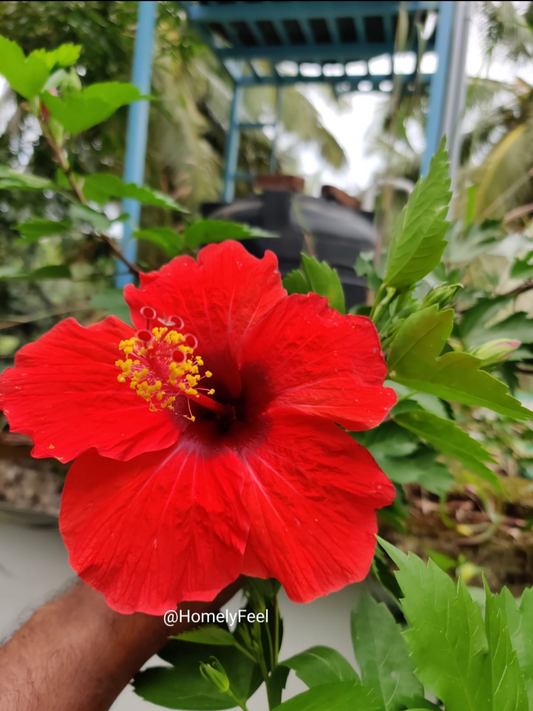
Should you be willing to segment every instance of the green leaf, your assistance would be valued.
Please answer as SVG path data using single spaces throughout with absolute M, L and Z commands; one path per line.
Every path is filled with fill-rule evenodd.
M 103 213 L 97 211 L 88 206 L 76 203 L 71 203 L 69 210 L 70 218 L 78 220 L 88 223 L 98 232 L 105 232 L 112 226 L 112 221 Z
M 481 361 L 473 356 L 463 352 L 449 352 L 439 357 L 450 334 L 453 326 L 453 310 L 438 311 L 438 307 L 434 305 L 411 315 L 403 323 L 391 346 L 388 359 L 389 377 L 413 389 L 435 395 L 438 397 L 474 406 L 485 407 L 515 419 L 527 419 L 531 417 L 531 412 L 525 408 L 514 398 L 508 395 L 508 389 L 504 384 L 480 369 Z
M 377 270 L 374 261 L 374 251 L 364 251 L 359 254 L 354 266 L 354 270 L 358 276 L 366 277 L 368 287 L 373 291 L 377 292 L 382 283 L 382 279 Z
M 178 255 L 182 252 L 184 244 L 183 236 L 171 228 L 165 227 L 154 227 L 133 232 L 132 237 L 149 242 L 156 245 L 164 251 L 168 256 L 172 258 Z
M 310 285 L 302 273 L 299 269 L 295 269 L 285 276 L 283 280 L 283 285 L 289 294 L 306 294 L 310 292 Z
M 150 668 L 137 674 L 134 679 L 134 690 L 140 696 L 150 702 L 173 709 L 213 711 L 211 710 L 232 708 L 236 705 L 229 696 L 217 690 L 211 682 L 203 678 L 199 670 L 200 662 L 208 663 L 213 655 L 220 662 L 228 677 L 232 690 L 238 698 L 246 700 L 258 689 L 262 682 L 260 667 L 234 647 L 188 642 L 172 638 L 159 653 L 160 657 L 173 665 L 173 668 Z
M 393 419 L 397 424 L 413 433 L 442 452 L 448 454 L 462 462 L 466 467 L 489 483 L 495 488 L 501 491 L 501 485 L 497 477 L 483 462 L 490 461 L 495 461 L 483 446 L 456 425 L 453 421 L 441 418 L 429 412 L 422 410 L 417 410 L 396 414 Z
M 424 179 L 419 179 L 414 190 L 395 225 L 389 250 L 384 282 L 385 286 L 403 289 L 416 283 L 438 265 L 446 244 L 444 238 L 448 225 L 446 218 L 451 197 L 445 139 L 444 139 L 432 160 L 428 174 Z
M 310 688 L 339 681 L 359 680 L 354 669 L 344 657 L 334 649 L 323 646 L 316 646 L 279 663 L 295 671 L 296 675 Z
M 528 707 L 523 689 L 501 619 L 491 609 L 487 611 L 486 628 L 483 622 L 480 607 L 473 599 L 461 580 L 456 587 L 451 578 L 432 561 L 426 566 L 422 560 L 413 554 L 406 555 L 390 544 L 380 539 L 380 543 L 398 566 L 397 578 L 404 597 L 400 604 L 411 627 L 404 635 L 416 667 L 417 676 L 428 692 L 438 697 L 449 711 L 527 711 Z
M 489 328 L 482 328 L 474 329 L 466 340 L 467 345 L 471 348 L 478 347 L 488 341 L 500 339 L 518 340 L 522 343 L 533 343 L 533 318 L 528 318 L 528 314 L 524 312 L 517 312 L 505 319 L 496 323 Z
M 86 130 L 100 123 L 108 118 L 119 108 L 135 101 L 148 98 L 141 95 L 138 88 L 129 83 L 113 82 L 105 82 L 91 85 L 79 92 L 70 94 L 62 98 L 55 96 L 46 91 L 43 95 L 43 101 L 51 115 L 55 119 L 71 134 L 76 134 Z
M 533 588 L 525 588 L 519 605 L 508 589 L 504 587 L 500 594 L 494 596 L 494 600 L 500 607 L 504 613 L 507 624 L 512 646 L 516 653 L 521 670 L 524 676 L 526 690 L 529 700 L 530 707 L 533 708 L 533 645 L 531 641 L 531 636 L 533 628 Z
M 303 272 L 299 270 L 292 270 L 283 280 L 283 285 L 290 294 L 306 294 L 312 292 L 328 298 L 328 305 L 342 313 L 345 313 L 345 298 L 341 282 L 335 269 L 333 269 L 325 262 L 319 262 L 313 257 L 302 254 L 302 266 Z
M 66 279 L 71 279 L 72 275 L 67 265 L 47 265 L 31 272 L 30 277 L 29 275 L 30 280 Z
M 133 183 L 126 184 L 121 178 L 112 174 L 96 173 L 86 176 L 83 187 L 84 196 L 89 200 L 102 204 L 108 203 L 110 199 L 134 199 L 143 204 L 166 208 L 180 212 L 188 212 L 168 195 L 162 192 L 145 186 L 141 187 Z
M 379 711 L 380 707 L 372 690 L 363 687 L 357 682 L 345 681 L 319 686 L 311 689 L 290 699 L 277 707 L 274 711 Z
M 50 71 L 60 68 L 65 68 L 75 64 L 78 60 L 82 49 L 81 45 L 74 45 L 70 43 L 66 43 L 51 51 L 45 52 L 45 60 Z
M 222 220 L 215 220 L 207 219 L 198 221 L 185 228 L 183 232 L 185 244 L 188 248 L 193 249 L 202 245 L 222 242 L 226 240 L 240 240 L 254 238 L 273 238 L 279 235 L 262 230 L 262 229 L 244 224 L 230 222 Z
M 57 186 L 51 181 L 47 179 L 27 173 L 20 173 L 12 169 L 8 166 L 0 166 L 0 189 L 11 190 L 33 191 L 56 190 Z
M 49 76 L 50 72 L 46 59 L 46 52 L 39 50 L 33 52 L 26 58 L 22 49 L 14 42 L 0 36 L 0 75 L 4 76 L 12 88 L 26 99 L 30 99 L 40 93 Z
M 56 221 L 39 218 L 33 218 L 26 222 L 16 224 L 13 228 L 19 231 L 28 242 L 35 242 L 44 237 L 64 234 L 71 228 L 72 224 L 71 220 L 67 219 Z
M 414 454 L 407 457 L 386 457 L 380 458 L 373 452 L 374 457 L 387 476 L 394 482 L 401 485 L 415 483 L 432 493 L 439 496 L 450 491 L 455 483 L 455 479 L 446 466 L 436 460 L 437 453 L 433 450 L 426 448 L 419 450 Z
M 304 273 L 310 286 L 311 291 L 327 298 L 329 306 L 337 310 L 341 313 L 345 314 L 345 299 L 343 289 L 338 275 L 335 269 L 331 268 L 326 262 L 320 262 L 313 257 L 302 254 L 302 265 Z
M 510 273 L 510 277 L 514 279 L 524 279 L 528 280 L 533 278 L 533 251 L 531 251 L 523 258 L 517 258 L 512 267 Z
M 372 430 L 362 432 L 350 433 L 353 438 L 368 449 L 381 468 L 392 481 L 401 485 L 415 483 L 438 495 L 448 492 L 454 484 L 455 480 L 446 467 L 436 461 L 437 453 L 433 450 L 422 446 L 418 437 L 393 422 L 389 421 Z
M 72 278 L 70 270 L 66 265 L 47 265 L 33 271 L 18 271 L 9 269 L 0 271 L 0 281 L 17 280 L 37 281 L 42 280 L 64 279 L 68 279 Z
M 193 642 L 199 644 L 230 646 L 236 646 L 236 641 L 233 635 L 227 630 L 221 627 L 214 625 L 207 625 L 188 631 L 183 632 L 179 635 L 170 637 L 170 639 L 177 639 L 188 642 Z
M 523 676 L 520 669 L 516 653 L 512 645 L 505 611 L 494 598 L 485 583 L 486 594 L 485 615 L 485 626 L 489 648 L 487 663 L 492 704 L 491 708 L 495 711 L 516 711 L 523 710 L 528 711 L 529 707 Z
M 380 702 L 380 711 L 400 711 L 406 707 L 412 699 L 423 695 L 423 687 L 414 675 L 414 666 L 399 628 L 387 606 L 383 603 L 378 603 L 365 591 L 360 597 L 356 608 L 351 615 L 351 633 L 355 656 L 361 671 L 361 678 L 363 685 L 374 690 Z
M 132 325 L 129 307 L 125 302 L 122 289 L 109 288 L 93 295 L 90 301 L 90 306 L 103 311 L 108 315 L 113 315 L 120 319 L 126 323 Z

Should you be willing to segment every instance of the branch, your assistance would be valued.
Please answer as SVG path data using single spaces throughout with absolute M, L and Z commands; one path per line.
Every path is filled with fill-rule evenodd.
M 85 197 L 68 164 L 60 148 L 56 143 L 44 122 L 40 122 L 42 130 L 46 140 L 53 152 L 57 163 L 67 178 L 77 198 L 82 205 L 87 206 L 88 202 Z M 98 232 L 99 236 L 105 241 L 113 252 L 128 268 L 134 274 L 139 274 L 141 270 L 123 254 L 116 244 L 113 239 L 103 232 Z

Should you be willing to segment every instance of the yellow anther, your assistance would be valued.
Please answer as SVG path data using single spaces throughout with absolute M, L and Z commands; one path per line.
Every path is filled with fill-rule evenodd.
M 193 415 L 189 416 L 188 415 L 184 415 L 184 417 L 194 423 L 196 419 L 197 418 Z
M 214 395 L 215 393 L 215 389 L 213 388 L 209 390 L 207 394 L 210 395 Z
M 152 332 L 158 341 L 162 338 L 162 337 L 168 330 L 166 327 L 153 327 Z
M 48 449 L 55 449 L 55 446 L 51 444 L 48 446 Z
M 212 372 L 208 371 L 205 371 L 205 376 L 209 378 L 212 377 Z

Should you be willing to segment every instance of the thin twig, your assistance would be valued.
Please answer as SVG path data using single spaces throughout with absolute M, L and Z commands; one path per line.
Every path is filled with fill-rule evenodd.
M 41 121 L 41 127 L 46 140 L 53 152 L 57 163 L 67 178 L 77 198 L 82 205 L 88 206 L 88 202 L 86 199 L 80 186 L 76 180 L 60 148 L 55 142 L 45 124 Z M 116 244 L 113 239 L 103 232 L 98 232 L 99 236 L 104 240 L 113 252 L 128 268 L 134 274 L 139 274 L 141 270 L 123 254 Z

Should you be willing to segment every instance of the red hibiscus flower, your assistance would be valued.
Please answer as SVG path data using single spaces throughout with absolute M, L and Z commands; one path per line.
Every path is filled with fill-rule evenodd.
M 362 430 L 379 425 L 395 401 L 395 392 L 382 386 L 386 371 L 375 326 L 365 317 L 341 314 L 329 308 L 325 299 L 312 294 L 286 296 L 272 252 L 259 261 L 237 243 L 228 242 L 203 248 L 197 260 L 179 256 L 159 271 L 141 276 L 141 288 L 127 287 L 125 291 L 135 329 L 112 316 L 86 328 L 69 318 L 17 354 L 15 367 L 1 377 L 1 404 L 13 430 L 32 436 L 35 456 L 75 461 L 68 474 L 62 502 L 60 525 L 73 568 L 90 585 L 106 595 L 109 606 L 123 614 L 137 611 L 159 615 L 184 600 L 209 600 L 241 574 L 277 578 L 294 601 L 305 602 L 363 578 L 368 572 L 375 545 L 376 509 L 393 502 L 393 487 L 366 450 L 341 429 Z

